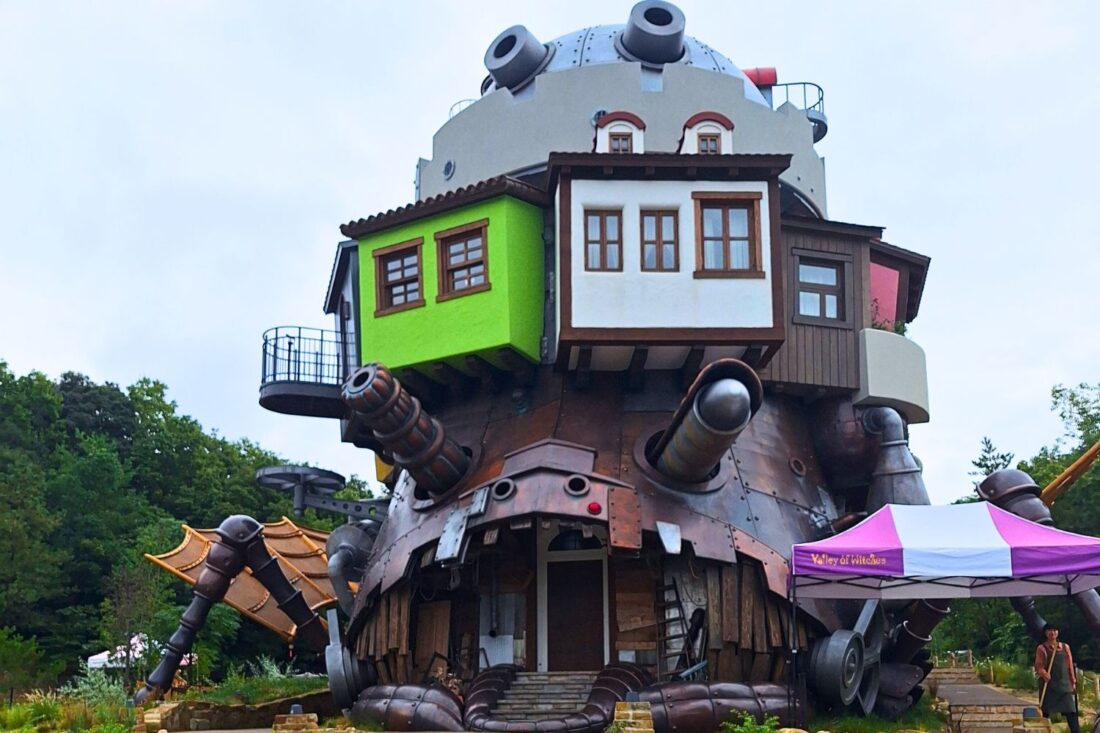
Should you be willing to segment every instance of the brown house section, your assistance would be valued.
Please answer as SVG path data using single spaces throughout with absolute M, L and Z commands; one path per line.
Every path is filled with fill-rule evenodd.
M 881 234 L 881 229 L 872 227 L 836 226 L 826 222 L 813 223 L 783 219 L 781 235 L 788 324 L 786 341 L 773 358 L 761 371 L 760 377 L 766 381 L 799 388 L 846 391 L 859 388 L 858 332 L 867 325 L 870 248 L 873 239 Z M 844 284 L 844 318 L 829 324 L 801 322 L 797 315 L 797 264 L 800 258 L 812 258 L 817 253 L 821 260 L 850 266 L 843 269 L 849 276 Z

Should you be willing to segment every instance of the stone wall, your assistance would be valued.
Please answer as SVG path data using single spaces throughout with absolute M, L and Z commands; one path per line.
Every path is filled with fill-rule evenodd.
M 300 704 L 305 712 L 314 713 L 321 719 L 335 716 L 340 714 L 328 689 L 316 692 L 254 705 L 236 704 L 225 704 L 188 700 L 162 704 L 144 714 L 145 731 L 155 733 L 160 730 L 173 731 L 193 731 L 227 729 L 271 728 L 277 715 L 288 714 L 292 704 Z

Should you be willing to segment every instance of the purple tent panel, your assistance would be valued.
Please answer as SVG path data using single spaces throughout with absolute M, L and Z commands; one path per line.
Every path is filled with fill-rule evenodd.
M 793 545 L 791 582 L 799 598 L 880 598 L 884 599 L 990 597 L 1072 594 L 1100 585 L 1100 539 L 1070 533 L 1030 522 L 982 501 L 968 504 L 940 506 L 888 505 L 849 530 L 817 542 Z

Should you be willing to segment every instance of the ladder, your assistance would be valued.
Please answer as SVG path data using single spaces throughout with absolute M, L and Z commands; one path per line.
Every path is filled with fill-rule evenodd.
M 695 652 L 689 634 L 689 621 L 685 614 L 683 605 L 677 582 L 674 578 L 670 584 L 659 583 L 656 588 L 655 614 L 657 621 L 657 672 L 659 681 L 675 678 L 681 673 L 696 665 Z

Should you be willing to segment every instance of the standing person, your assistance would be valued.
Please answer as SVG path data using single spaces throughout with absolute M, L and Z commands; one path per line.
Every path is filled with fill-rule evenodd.
M 1061 713 L 1066 719 L 1070 733 L 1080 733 L 1076 695 L 1076 676 L 1070 646 L 1058 640 L 1059 630 L 1052 624 L 1045 624 L 1044 629 L 1045 641 L 1036 647 L 1034 668 L 1040 679 L 1041 697 L 1043 713 L 1049 719 L 1053 713 Z

